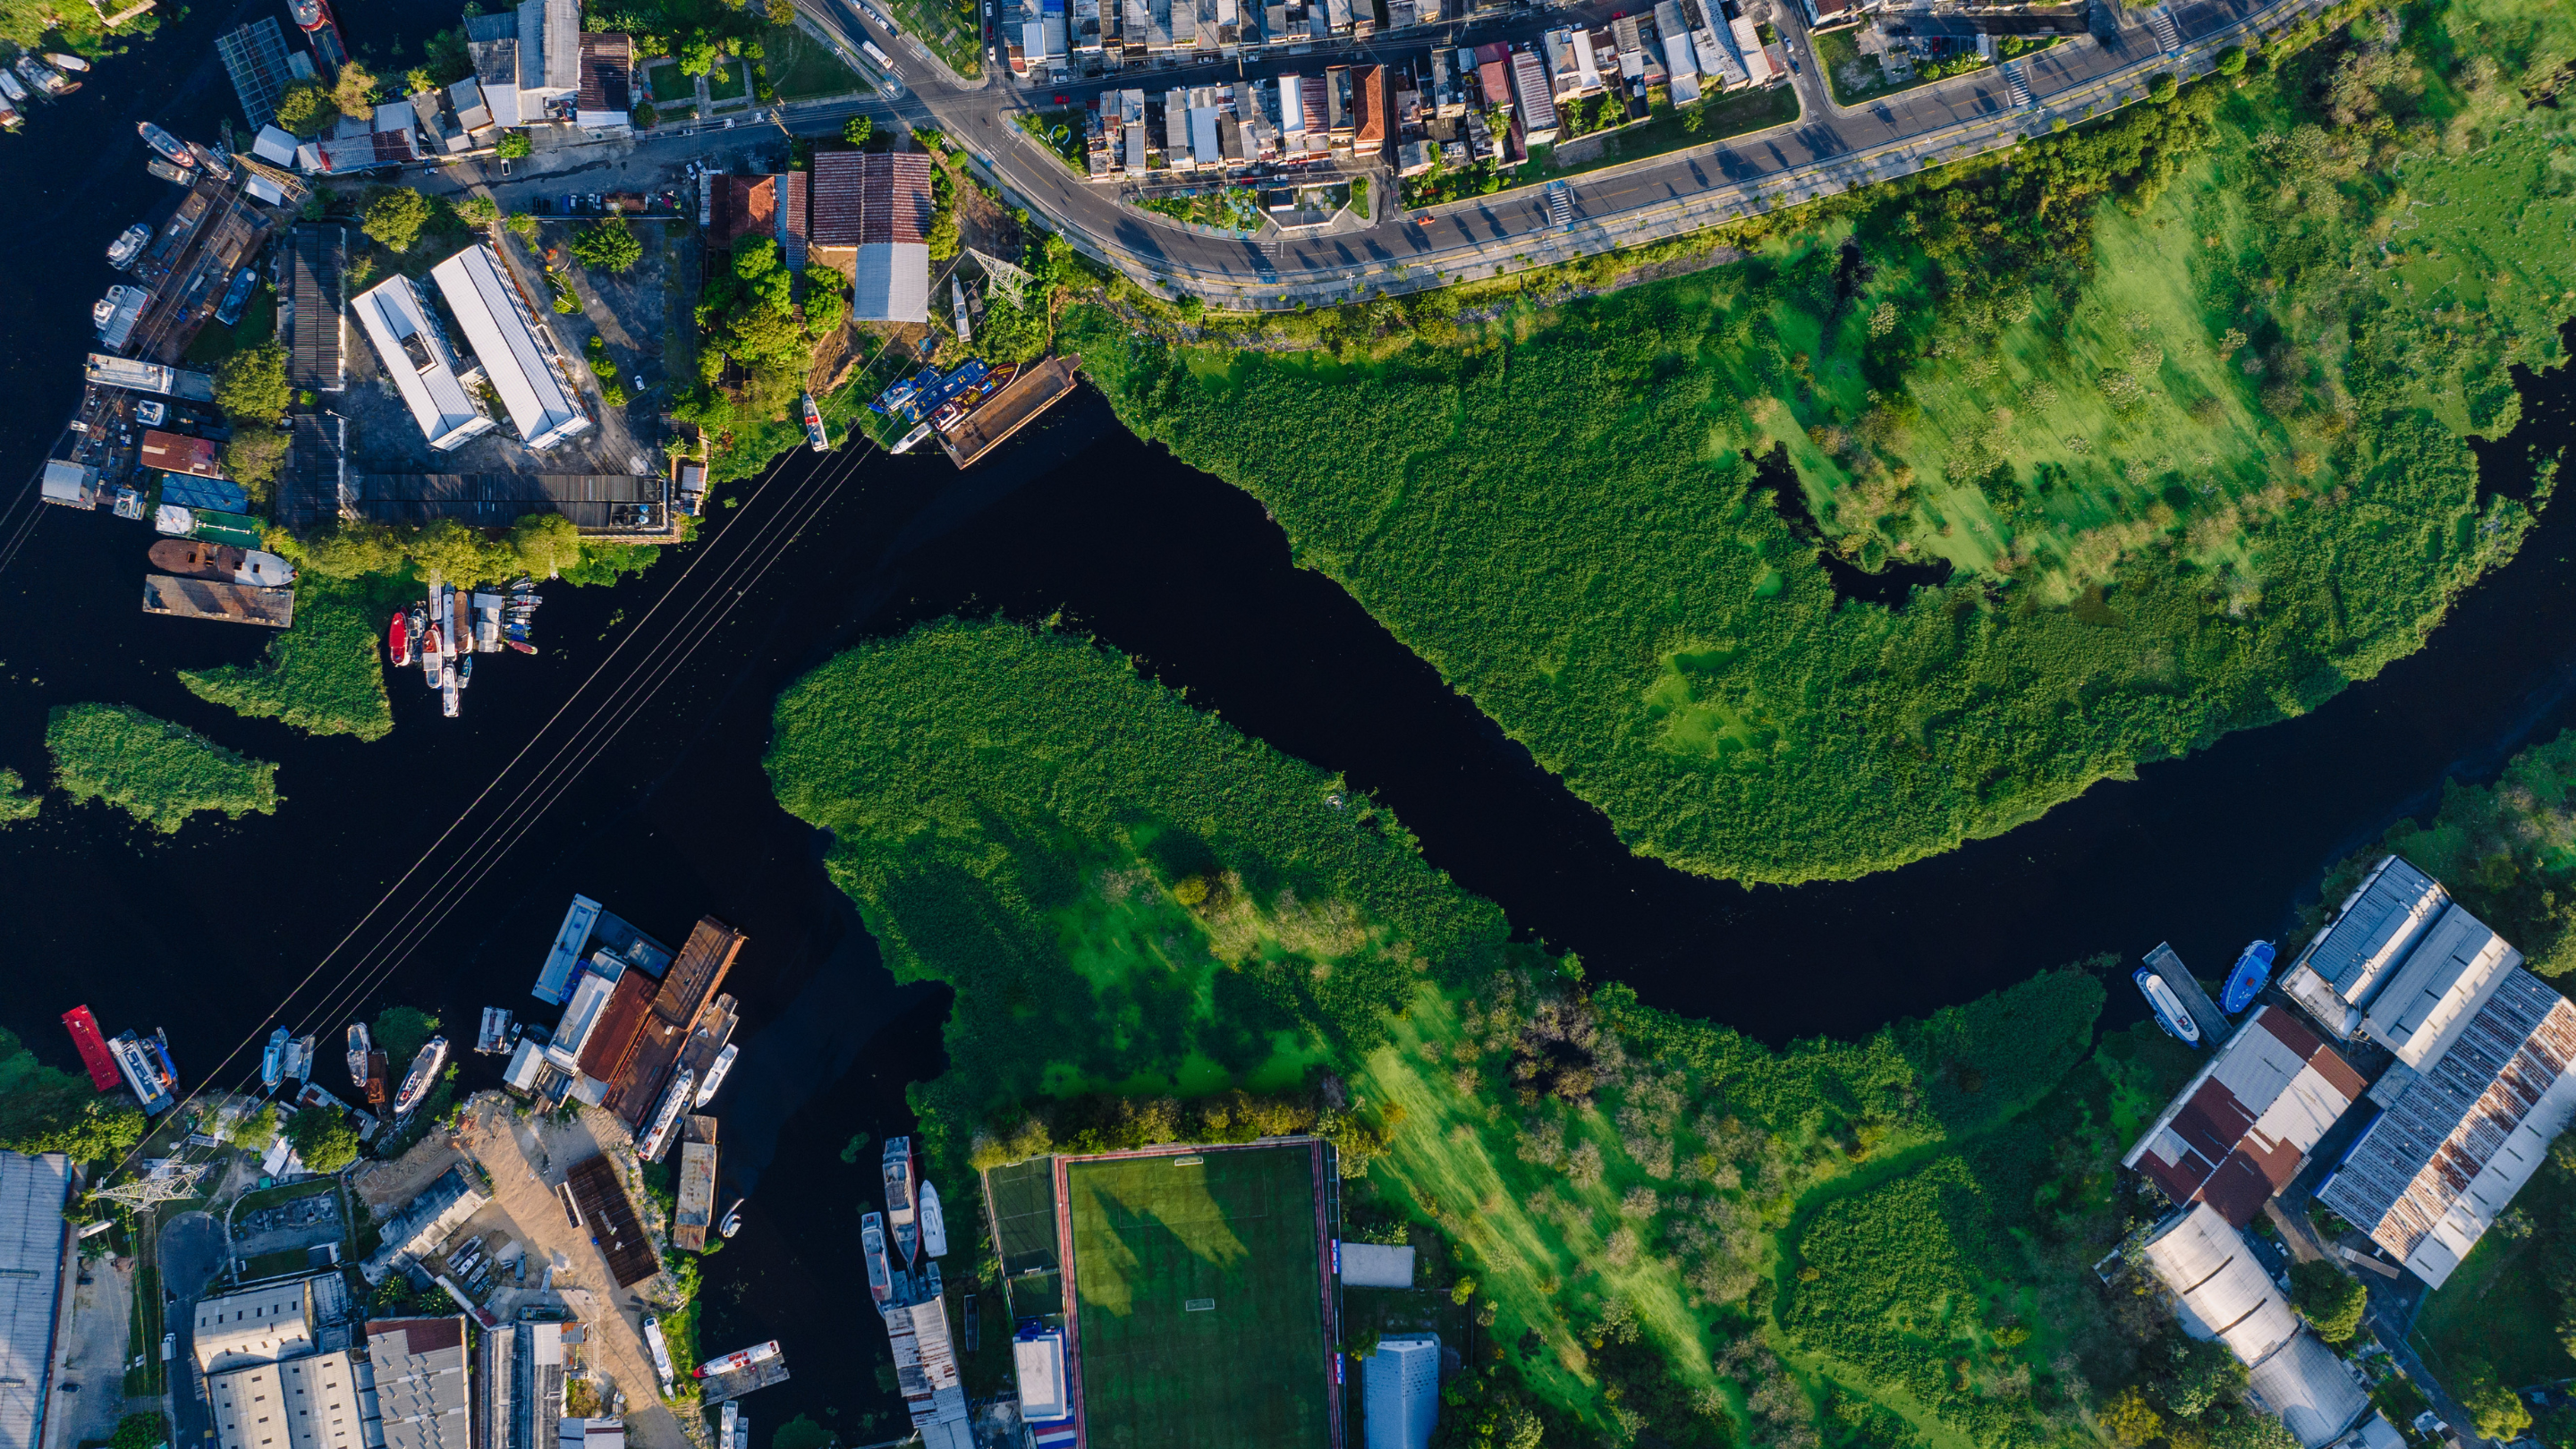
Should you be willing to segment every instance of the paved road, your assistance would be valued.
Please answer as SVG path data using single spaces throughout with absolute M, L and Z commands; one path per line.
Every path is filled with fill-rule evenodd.
M 1678 235 L 2005 145 L 2135 96 L 2154 72 L 2197 75 L 2250 28 L 2275 28 L 2323 6 L 2323 0 L 2175 0 L 2162 8 L 2180 43 L 2167 53 L 2143 11 L 2114 6 L 2116 25 L 2107 35 L 2078 37 L 2014 63 L 2034 101 L 2016 109 L 2005 72 L 1991 68 L 1848 109 L 1832 103 L 1796 7 L 1782 4 L 1774 15 L 1796 64 L 1800 119 L 1769 130 L 1595 171 L 1569 180 L 1577 219 L 1566 227 L 1551 225 L 1539 187 L 1453 203 L 1342 234 L 1259 241 L 1197 233 L 1118 203 L 1114 188 L 1083 181 L 1009 119 L 1021 109 L 1052 107 L 1055 94 L 1084 95 L 1121 83 L 1154 86 L 1315 68 L 1343 57 L 1318 54 L 1176 70 L 1151 70 L 1098 81 L 1027 89 L 990 76 L 968 82 L 871 20 L 853 0 L 798 0 L 808 19 L 852 52 L 867 38 L 897 58 L 902 88 L 889 102 L 909 124 L 934 126 L 966 145 L 1018 203 L 1048 218 L 1082 249 L 1150 285 L 1184 289 L 1220 306 L 1262 308 L 1437 286 Z M 1554 11 L 1465 37 L 1473 40 L 1522 38 L 1573 13 Z M 1383 60 L 1421 54 L 1432 42 L 1376 44 L 1365 52 Z
M 225 1266 L 229 1254 L 224 1227 L 213 1215 L 200 1211 L 181 1214 L 162 1228 L 156 1249 L 165 1301 L 165 1330 L 177 1336 L 174 1355 L 169 1365 L 168 1385 L 177 1446 L 197 1445 L 212 1435 L 212 1426 L 193 1354 L 194 1307 Z M 159 1344 L 146 1344 L 147 1354 L 158 1354 Z

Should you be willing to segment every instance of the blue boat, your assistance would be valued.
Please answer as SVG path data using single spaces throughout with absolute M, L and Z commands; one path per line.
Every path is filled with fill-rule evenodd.
M 2142 967 L 2133 973 L 2133 980 L 2147 1000 L 2159 1024 L 2171 1035 L 2196 1049 L 2202 1042 L 2202 1032 L 2179 997 L 2158 972 Z
M 252 267 L 243 267 L 237 273 L 216 312 L 215 321 L 229 328 L 237 323 L 256 283 L 257 273 Z
M 266 1045 L 262 1060 L 261 1073 L 264 1089 L 273 1092 L 282 1081 L 284 1053 L 289 1041 L 289 1030 L 282 1026 L 274 1030 Z
M 2247 946 L 2233 969 L 2222 992 L 2221 1008 L 2231 1016 L 2246 1009 L 2268 983 L 2275 958 L 2275 946 L 2271 941 L 2255 940 Z

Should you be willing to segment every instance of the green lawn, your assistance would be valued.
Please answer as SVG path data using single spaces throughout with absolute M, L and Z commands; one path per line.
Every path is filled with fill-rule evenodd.
M 192 340 L 183 357 L 188 365 L 201 367 L 222 361 L 244 346 L 273 339 L 275 335 L 276 305 L 274 292 L 262 283 L 245 304 L 240 320 L 231 328 L 224 327 L 210 319 Z
M 1546 183 L 1606 167 L 1764 130 L 1798 119 L 1798 101 L 1791 87 L 1756 87 L 1709 99 L 1687 112 L 1660 106 L 1646 121 L 1609 132 L 1596 156 L 1561 168 L 1555 161 L 1565 145 L 1533 147 L 1530 159 L 1503 176 L 1491 192 L 1484 190 L 1486 172 L 1480 167 L 1450 176 L 1412 178 L 1401 183 L 1403 205 L 1415 207 Z M 1700 122 L 1695 130 L 1687 123 L 1694 116 Z
M 1946 56 L 1943 65 L 1959 67 L 1935 72 L 1919 58 L 1913 79 L 1890 84 L 1876 56 L 1862 56 L 1857 47 L 1858 26 L 1811 36 L 1817 64 L 1825 70 L 1836 102 L 1846 106 L 1915 89 L 1966 71 L 1982 68 L 1985 62 Z
M 762 37 L 764 63 L 773 87 L 781 100 L 789 101 L 869 92 L 870 86 L 828 46 L 795 26 L 773 27 Z
M 1252 1446 L 1316 1446 L 1328 1443 L 1330 1370 L 1325 1351 L 1314 1166 L 1309 1146 L 1206 1150 L 1194 1166 L 1175 1156 L 1075 1162 L 1066 1169 L 1079 1311 L 1078 1347 L 1087 1438 L 1123 1449 L 1248 1449 Z
M 2456 1383 L 2465 1363 L 2482 1358 L 2493 1364 L 2502 1383 L 2516 1387 L 2565 1377 L 2576 1368 L 2558 1341 L 2556 1296 L 2550 1289 L 2545 1261 L 2551 1246 L 2542 1232 L 2515 1241 L 2491 1230 L 2420 1312 L 2411 1338 L 2437 1375 Z M 2571 1181 L 2566 1174 L 2545 1169 L 2534 1176 L 2518 1196 L 2516 1209 L 2545 1224 L 2566 1210 Z
M 708 90 L 711 106 L 743 98 L 747 93 L 747 64 L 737 60 L 727 60 L 708 74 Z
M 910 38 L 925 43 L 956 72 L 970 79 L 980 74 L 983 56 L 980 44 L 979 5 L 976 0 L 884 0 L 884 5 Z
M 1080 108 L 1023 112 L 1013 115 L 1013 122 L 1036 139 L 1078 176 L 1088 177 L 1088 162 L 1083 133 L 1084 113 Z
M 688 75 L 675 63 L 655 64 L 646 74 L 649 99 L 659 108 L 668 103 L 694 99 L 696 91 L 696 78 Z

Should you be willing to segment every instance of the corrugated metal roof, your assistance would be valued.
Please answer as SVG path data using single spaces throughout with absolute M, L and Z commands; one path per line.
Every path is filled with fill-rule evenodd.
M 62 1216 L 72 1180 L 69 1159 L 60 1153 L 32 1156 L 0 1150 L 0 1449 L 33 1449 L 50 1382 L 51 1352 L 67 1224 Z
M 2122 1161 L 2146 1173 L 2178 1204 L 2209 1203 L 2236 1227 L 2244 1226 L 2270 1197 L 2288 1183 L 2325 1132 L 2364 1092 L 2364 1081 L 2333 1049 L 2285 1012 L 2261 1006 L 2182 1089 Z
M 861 320 L 909 322 L 927 322 L 929 309 L 928 246 L 917 243 L 879 243 L 860 246 L 856 259 L 852 316 Z
M 631 86 L 634 47 L 631 37 L 622 33 L 581 33 L 578 42 L 579 76 L 577 106 L 583 112 L 626 112 L 632 109 Z
M 530 448 L 543 449 L 589 430 L 592 422 L 580 401 L 571 392 L 555 362 L 549 338 L 539 336 L 536 323 L 490 246 L 477 244 L 436 265 L 431 274 L 521 438 Z
M 2302 1333 L 2252 1370 L 2250 1388 L 2262 1405 L 2279 1416 L 2305 1449 L 2319 1449 L 2333 1442 L 2371 1409 L 2367 1395 L 2338 1356 L 2314 1335 Z
M 458 378 L 453 356 L 407 277 L 396 276 L 359 295 L 353 308 L 377 353 L 384 371 L 393 381 L 432 448 L 450 448 L 493 428 L 493 421 L 479 411 Z
M 2382 977 L 2400 961 L 2448 902 L 2447 892 L 2434 880 L 2402 858 L 2392 855 L 2384 859 L 2326 929 L 2302 953 L 2293 968 L 2310 971 L 2346 1003 L 2365 1004 Z
M 2456 902 L 2444 912 L 2388 978 L 2365 1012 L 2365 1027 L 2371 1037 L 2391 1049 L 2406 1066 L 2418 1069 L 2445 1047 L 2499 983 L 2504 972 L 2523 963 L 2522 954 Z
M 2145 1243 L 2144 1252 L 2152 1269 L 2181 1303 L 2184 1325 L 2198 1337 L 2219 1339 L 2245 1364 L 2258 1364 L 2299 1333 L 2300 1323 L 2238 1232 L 2213 1206 L 2199 1204 Z
M 293 318 L 289 381 L 297 388 L 336 392 L 345 386 L 343 279 L 345 232 L 337 225 L 301 223 L 290 230 L 286 292 Z

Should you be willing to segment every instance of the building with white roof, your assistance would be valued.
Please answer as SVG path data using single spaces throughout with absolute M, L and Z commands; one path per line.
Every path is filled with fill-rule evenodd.
M 271 1362 L 313 1353 L 317 1328 L 312 1279 L 294 1279 L 238 1293 L 203 1299 L 195 1306 L 192 1343 L 200 1371 L 211 1373 L 248 1363 Z
M 2121 1162 L 2150 1176 L 2178 1206 L 2212 1205 L 2228 1223 L 2240 1228 L 2297 1175 L 2324 1134 L 2364 1094 L 2365 1082 L 2341 1056 L 2287 1011 L 2261 1005 L 2168 1104 Z
M 1363 1361 L 1365 1449 L 1427 1449 L 1438 1416 L 1441 1349 L 1436 1334 L 1382 1337 L 1376 1351 Z
M 205 1384 L 216 1449 L 364 1449 L 379 1441 L 375 1421 L 361 1393 L 358 1370 L 347 1350 L 339 1350 L 208 1374 Z
M 393 384 L 433 449 L 451 450 L 497 426 L 469 388 L 445 336 L 409 278 L 396 276 L 359 295 L 351 305 Z
M 2461 906 L 2453 903 L 2439 918 L 2374 996 L 2364 1012 L 2363 1029 L 2370 1038 L 2389 1048 L 2403 1065 L 2419 1072 L 2458 1039 L 2473 1015 L 2523 961 L 2523 955 Z
M 431 274 L 522 440 L 532 449 L 546 449 L 592 429 L 592 420 L 564 378 L 550 331 L 539 326 L 527 302 L 488 244 L 477 244 L 434 266 Z
M 72 1167 L 66 1154 L 27 1155 L 0 1150 L 0 1449 L 34 1449 L 43 1442 L 45 1408 L 51 1388 L 52 1349 L 69 1226 L 63 1215 L 72 1184 Z

